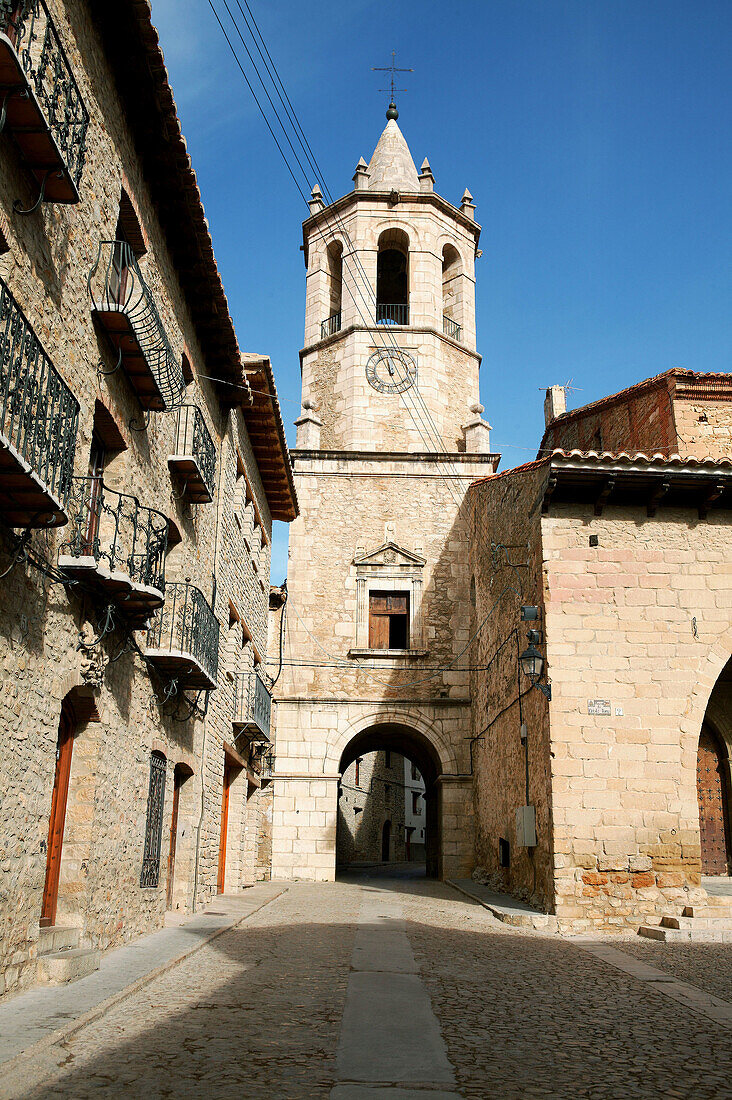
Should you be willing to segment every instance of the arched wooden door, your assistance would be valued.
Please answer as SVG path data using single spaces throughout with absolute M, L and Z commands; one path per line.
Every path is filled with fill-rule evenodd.
M 40 926 L 51 926 L 55 924 L 64 833 L 75 725 L 70 704 L 65 702 L 61 713 L 57 743 L 55 772 L 48 831 L 46 872 L 40 921 Z
M 732 860 L 730 845 L 729 820 L 724 769 L 725 760 L 723 748 L 719 739 L 710 727 L 704 725 L 700 737 L 697 760 L 697 787 L 700 823 L 702 873 L 709 875 L 728 875 Z

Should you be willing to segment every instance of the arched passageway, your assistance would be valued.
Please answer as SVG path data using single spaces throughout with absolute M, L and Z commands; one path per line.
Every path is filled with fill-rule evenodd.
M 350 838 L 369 832 L 374 834 L 376 846 L 356 853 L 361 858 L 373 851 L 372 859 L 383 861 L 424 861 L 426 874 L 432 878 L 440 875 L 440 831 L 441 799 L 438 778 L 441 773 L 440 761 L 435 749 L 421 733 L 404 726 L 386 724 L 371 726 L 354 737 L 345 748 L 340 761 L 339 771 L 344 780 L 348 772 L 348 791 L 342 783 L 339 793 L 338 834 L 337 848 L 341 854 L 340 863 L 346 862 Z M 373 797 L 378 800 L 378 812 L 365 817 L 369 809 L 368 803 L 359 804 L 351 796 L 354 780 L 357 787 L 368 794 L 378 786 Z M 378 754 L 378 768 L 365 764 L 371 754 Z M 422 827 L 410 830 L 410 819 L 422 823 Z
M 732 782 L 732 773 L 730 769 L 730 747 L 732 743 L 732 659 L 730 659 L 720 675 L 710 697 L 700 735 L 697 756 L 697 791 L 699 811 L 702 874 L 724 876 L 732 874 L 732 822 L 730 818 L 730 798 Z

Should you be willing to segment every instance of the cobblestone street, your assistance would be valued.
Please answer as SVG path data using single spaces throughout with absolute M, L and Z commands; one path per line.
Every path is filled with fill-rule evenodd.
M 0 1095 L 13 1098 L 164 1097 L 332 1098 L 339 1100 L 439 1097 L 719 1097 L 732 1096 L 731 1015 L 718 1020 L 661 992 L 663 982 L 643 980 L 591 954 L 584 943 L 507 927 L 447 886 L 416 877 L 365 875 L 332 884 L 294 884 L 242 923 L 127 998 L 67 1040 L 30 1057 L 3 1079 Z M 666 946 L 614 939 L 611 946 L 632 967 L 639 960 L 720 999 L 730 993 L 732 949 L 729 945 Z

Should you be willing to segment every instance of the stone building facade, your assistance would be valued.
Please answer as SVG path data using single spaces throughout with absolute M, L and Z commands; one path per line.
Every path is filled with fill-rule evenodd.
M 12 87 L 0 150 L 0 433 L 0 656 L 3 672 L 0 700 L 1 870 L 0 992 L 13 993 L 43 976 L 69 977 L 53 947 L 78 943 L 86 952 L 76 965 L 94 967 L 100 951 L 160 926 L 168 909 L 189 910 L 223 889 L 236 891 L 255 880 L 262 733 L 269 696 L 261 667 L 266 651 L 271 523 L 296 514 L 294 485 L 269 359 L 240 353 L 213 255 L 211 240 L 147 3 L 137 0 L 111 5 L 88 0 L 0 5 L 0 63 L 4 87 Z
M 424 785 L 418 770 L 406 757 L 386 750 L 380 750 L 355 759 L 343 773 L 338 797 L 337 848 L 337 866 L 344 866 L 356 862 L 408 862 L 424 860 Z
M 557 915 L 560 927 L 618 929 L 681 913 L 684 906 L 705 900 L 701 874 L 730 874 L 730 684 L 732 680 L 732 514 L 732 385 L 728 376 L 671 371 L 597 403 L 566 413 L 561 389 L 547 391 L 547 428 L 537 461 L 476 483 L 470 494 L 474 626 L 488 619 L 478 638 L 472 681 L 476 862 L 485 878 Z M 545 663 L 538 683 L 552 691 L 548 699 L 521 670 L 519 659 L 526 652 L 528 628 Z M 521 606 L 537 608 L 538 618 L 521 622 Z
M 305 345 L 301 352 L 303 409 L 292 459 L 301 511 L 290 535 L 285 661 L 277 688 L 277 740 L 272 843 L 273 876 L 331 880 L 335 873 L 339 781 L 359 755 L 386 750 L 414 759 L 426 784 L 426 857 L 431 874 L 469 873 L 473 861 L 471 780 L 467 749 L 470 727 L 469 676 L 453 669 L 469 641 L 469 581 L 465 496 L 474 478 L 495 469 L 499 458 L 489 452 L 489 429 L 478 403 L 478 355 L 475 342 L 474 285 L 479 229 L 468 191 L 458 208 L 438 195 L 427 160 L 418 174 L 393 110 L 369 164 L 358 162 L 352 192 L 326 207 L 316 187 L 303 230 L 307 277 Z

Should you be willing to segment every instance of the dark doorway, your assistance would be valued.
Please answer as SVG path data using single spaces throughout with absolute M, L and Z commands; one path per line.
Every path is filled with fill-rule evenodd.
M 383 825 L 382 832 L 381 855 L 382 862 L 389 862 L 390 856 L 391 828 L 391 822 L 387 819 Z

